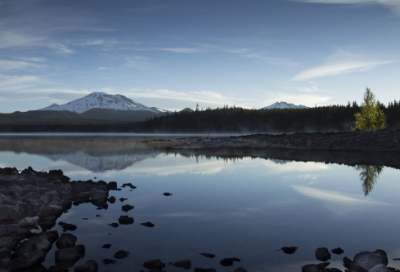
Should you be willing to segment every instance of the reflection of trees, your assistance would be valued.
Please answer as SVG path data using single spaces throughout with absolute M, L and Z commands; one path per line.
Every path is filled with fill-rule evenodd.
M 357 165 L 354 167 L 357 171 L 361 171 L 359 175 L 362 182 L 363 191 L 365 196 L 368 196 L 369 194 L 372 190 L 377 181 L 379 176 L 383 170 L 385 166 L 371 165 Z

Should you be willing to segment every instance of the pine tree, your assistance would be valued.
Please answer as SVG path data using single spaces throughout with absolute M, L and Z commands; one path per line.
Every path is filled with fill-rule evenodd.
M 379 103 L 375 100 L 375 96 L 368 87 L 364 94 L 364 101 L 361 106 L 361 112 L 355 113 L 355 127 L 352 127 L 352 131 L 353 130 L 357 129 L 362 130 L 379 129 L 386 128 L 386 116 L 380 108 Z

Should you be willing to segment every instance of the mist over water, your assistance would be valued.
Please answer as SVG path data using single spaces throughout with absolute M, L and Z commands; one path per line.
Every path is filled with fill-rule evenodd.
M 344 270 L 341 261 L 345 255 L 350 258 L 362 251 L 386 250 L 389 258 L 389 266 L 400 268 L 392 258 L 400 258 L 400 245 L 398 208 L 400 204 L 400 171 L 390 164 L 378 165 L 379 161 L 392 161 L 386 158 L 370 160 L 365 154 L 328 154 L 323 152 L 311 154 L 276 152 L 233 151 L 229 152 L 177 150 L 168 150 L 152 147 L 143 142 L 146 137 L 80 135 L 71 137 L 65 136 L 50 136 L 0 137 L 0 167 L 13 166 L 20 170 L 31 166 L 36 170 L 62 169 L 72 180 L 96 180 L 115 181 L 120 185 L 130 182 L 138 189 L 123 188 L 119 191 L 110 191 L 110 196 L 129 198 L 123 202 L 117 201 L 106 209 L 99 210 L 90 203 L 74 206 L 57 220 L 78 225 L 77 231 L 71 232 L 78 237 L 77 244 L 85 244 L 87 255 L 76 263 L 77 266 L 92 258 L 99 263 L 99 271 L 141 271 L 145 261 L 159 259 L 166 263 L 187 259 L 192 260 L 192 267 L 215 268 L 219 271 L 232 271 L 240 266 L 249 271 L 299 271 L 302 265 L 321 262 L 315 258 L 315 248 L 326 247 L 330 250 L 338 246 L 346 251 L 341 255 L 332 254 L 331 266 Z M 131 252 L 127 258 L 119 260 L 113 265 L 104 265 L 101 260 L 112 257 L 120 249 Z M 134 223 L 113 228 L 107 224 L 118 221 L 120 214 L 134 217 Z M 219 261 L 229 257 L 236 257 L 242 260 L 229 267 L 220 266 Z M 298 251 L 290 256 L 278 250 L 284 246 L 298 246 Z M 43 264 L 47 267 L 54 265 L 54 245 Z M 126 204 L 134 205 L 134 209 L 126 213 L 121 210 L 121 206 Z M 216 257 L 211 259 L 200 256 L 201 252 L 214 253 Z M 155 224 L 152 229 L 139 224 L 149 221 Z M 165 271 L 183 271 L 167 264 Z M 105 249 L 100 246 L 107 243 L 112 244 L 111 248 Z M 173 196 L 164 196 L 163 192 L 170 192 Z M 62 230 L 57 224 L 55 228 L 61 234 Z M 367 162 L 363 164 L 350 163 L 361 161 Z

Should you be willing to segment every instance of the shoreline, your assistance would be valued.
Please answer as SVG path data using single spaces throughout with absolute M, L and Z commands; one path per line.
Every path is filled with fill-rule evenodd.
M 254 134 L 245 136 L 213 138 L 207 137 L 194 137 L 171 139 L 155 139 L 147 141 L 149 145 L 153 146 L 176 149 L 215 149 L 226 148 L 249 149 L 270 149 L 293 150 L 316 151 L 350 151 L 373 152 L 400 152 L 400 129 L 392 130 L 385 129 L 383 130 L 355 131 L 347 132 L 304 133 L 302 132 L 290 134 L 281 134 L 277 135 L 271 134 Z

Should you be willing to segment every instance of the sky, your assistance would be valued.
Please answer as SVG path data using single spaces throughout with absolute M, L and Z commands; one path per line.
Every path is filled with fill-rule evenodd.
M 400 99 L 400 0 L 177 0 L 74 0 L 62 1 L 40 0 L 0 0 L 0 113 L 41 109 L 53 103 L 63 104 L 93 92 L 123 95 L 146 106 L 163 108 L 169 110 L 180 110 L 186 107 L 215 108 L 227 105 L 258 109 L 280 101 L 312 107 L 357 101 L 360 105 L 366 87 L 370 88 L 380 102 L 385 103 Z

